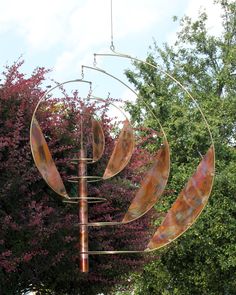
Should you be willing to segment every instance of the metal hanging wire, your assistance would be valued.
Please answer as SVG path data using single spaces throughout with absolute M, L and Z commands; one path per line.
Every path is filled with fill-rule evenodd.
M 113 51 L 115 51 L 114 40 L 113 25 L 113 0 L 110 0 L 110 16 L 111 32 L 111 40 L 110 49 Z

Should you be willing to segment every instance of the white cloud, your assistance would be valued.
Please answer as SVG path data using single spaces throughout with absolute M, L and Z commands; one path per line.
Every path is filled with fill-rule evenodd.
M 214 5 L 213 0 L 208 1 L 204 0 L 200 0 L 196 1 L 195 0 L 191 0 L 190 2 L 189 0 L 188 6 L 185 13 L 187 15 L 194 19 L 198 17 L 199 12 L 200 8 L 201 10 L 205 10 L 208 16 L 207 23 L 207 27 L 210 34 L 217 35 L 217 36 L 221 34 L 222 30 L 221 18 L 222 10 L 219 4 L 215 4 Z
M 137 98 L 136 94 L 130 90 L 128 89 L 127 89 L 122 93 L 121 98 L 122 100 L 131 102 L 135 102 Z M 132 89 L 132 86 L 131 87 Z
M 111 28 L 110 21 L 110 0 L 101 0 L 97 1 L 91 0 L 87 0 L 84 4 L 73 11 L 69 17 L 69 30 L 67 35 L 64 40 L 66 47 L 65 51 L 57 58 L 55 65 L 55 70 L 59 72 L 67 71 L 71 68 L 77 67 L 78 61 L 80 61 L 80 56 L 87 55 L 86 51 L 92 49 L 97 52 L 106 45 L 108 50 L 110 43 Z M 115 42 L 134 33 L 141 33 L 150 28 L 154 23 L 159 21 L 159 10 L 155 9 L 156 5 L 154 0 L 147 2 L 140 0 L 131 0 L 127 1 L 123 0 L 117 0 L 113 2 L 114 40 Z
M 185 10 L 180 17 L 186 15 L 190 17 L 194 20 L 195 20 L 199 17 L 199 13 L 200 11 L 204 11 L 207 13 L 208 17 L 206 24 L 208 32 L 213 35 L 218 36 L 222 33 L 222 28 L 223 30 L 221 19 L 222 10 L 219 4 L 215 4 L 214 5 L 213 0 L 197 0 L 199 1 L 193 0 L 189 0 Z M 176 30 L 168 34 L 167 38 L 167 42 L 173 45 L 176 40 L 176 34 L 179 29 L 180 28 L 176 28 Z
M 111 30 L 110 23 L 110 0 L 42 0 L 38 1 L 30 0 L 2 0 L 0 12 L 0 34 L 2 37 L 4 32 L 9 35 L 13 32 L 19 36 L 18 40 L 23 40 L 22 44 L 16 45 L 16 51 L 19 50 L 18 56 L 23 52 L 37 58 L 37 55 L 45 54 L 45 64 L 50 57 L 50 67 L 54 67 L 54 75 L 60 80 L 70 78 L 75 74 L 80 74 L 81 63 L 92 64 L 93 52 L 105 51 L 109 51 Z M 159 36 L 160 31 L 166 32 L 172 15 L 179 11 L 180 7 L 189 2 L 186 13 L 190 14 L 197 11 L 200 5 L 208 5 L 210 10 L 213 11 L 207 1 L 183 0 L 176 1 L 168 0 L 164 1 L 150 0 L 113 0 L 114 44 L 119 52 L 119 45 L 126 42 L 127 46 L 127 50 L 131 49 L 134 55 L 139 54 L 144 42 L 148 46 L 147 42 L 151 42 L 153 36 Z M 23 45 L 25 48 L 18 48 Z
M 27 48 L 22 49 L 24 52 L 42 54 L 43 50 L 47 53 L 51 50 L 56 50 L 56 55 L 54 56 L 55 64 L 54 69 L 61 73 L 70 71 L 78 67 L 78 63 L 88 50 L 93 50 L 98 51 L 106 45 L 109 49 L 111 32 L 110 19 L 110 0 L 49 0 L 51 1 L 43 0 L 38 1 L 28 0 L 5 0 L 1 3 L 0 18 L 0 34 L 13 32 L 19 36 Z M 156 9 L 163 4 L 157 4 L 155 0 L 150 0 L 146 1 L 140 0 L 113 0 L 114 41 L 118 42 L 126 37 L 136 33 L 141 34 L 149 29 L 160 20 L 162 13 L 162 9 Z
M 26 39 L 30 47 L 41 50 L 50 48 L 56 44 L 62 42 L 66 43 L 69 47 L 78 46 L 82 52 L 94 44 L 100 44 L 104 42 L 109 42 L 110 34 L 110 0 L 83 0 L 79 1 L 73 0 L 49 0 L 34 1 L 30 0 L 4 0 L 1 4 L 0 17 L 0 32 L 4 32 L 14 30 L 18 32 L 22 37 Z M 113 0 L 114 12 L 114 32 L 117 38 L 121 38 L 132 32 L 138 32 L 148 28 L 156 21 L 157 12 L 152 9 L 155 1 L 151 0 L 148 6 L 146 2 L 139 0 L 132 0 L 128 1 L 122 0 Z
M 2 28 L 2 32 L 9 32 L 14 31 L 20 35 L 28 44 L 33 49 L 44 50 L 49 48 L 59 42 L 66 33 L 67 27 L 67 16 L 75 5 L 76 1 L 74 0 L 70 0 L 70 5 L 67 5 L 67 2 L 62 0 L 49 0 L 51 1 L 43 0 L 39 1 L 25 0 L 17 1 L 19 0 L 5 0 L 1 3 L 0 18 L 0 28 Z

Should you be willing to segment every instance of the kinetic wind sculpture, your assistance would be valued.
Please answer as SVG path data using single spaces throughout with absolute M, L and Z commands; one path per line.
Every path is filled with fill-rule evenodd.
M 82 79 L 73 80 L 62 83 L 49 90 L 39 101 L 34 111 L 31 122 L 30 135 L 30 141 L 33 158 L 36 165 L 43 178 L 53 191 L 63 198 L 65 202 L 72 203 L 78 203 L 79 209 L 80 247 L 80 268 L 81 272 L 89 272 L 89 255 L 110 254 L 137 253 L 148 252 L 156 250 L 167 245 L 184 233 L 196 220 L 206 205 L 213 185 L 215 170 L 215 152 L 214 145 L 210 128 L 202 111 L 193 97 L 183 85 L 160 67 L 127 55 L 115 52 L 114 46 L 112 40 L 111 45 L 112 53 L 106 54 L 95 54 L 94 57 L 95 62 L 94 67 L 82 66 Z M 152 167 L 146 174 L 139 188 L 126 213 L 121 221 L 113 222 L 105 222 L 88 223 L 88 202 L 101 202 L 103 198 L 89 197 L 88 194 L 87 186 L 90 181 L 104 181 L 116 175 L 124 169 L 128 163 L 132 155 L 135 144 L 133 130 L 127 116 L 105 170 L 102 177 L 87 175 L 87 164 L 95 163 L 102 157 L 105 145 L 105 141 L 103 131 L 100 122 L 92 118 L 91 122 L 93 154 L 92 158 L 87 157 L 86 149 L 83 143 L 83 137 L 85 136 L 82 131 L 80 146 L 77 159 L 73 159 L 73 163 L 78 165 L 78 175 L 69 180 L 78 183 L 78 198 L 71 198 L 67 192 L 65 186 L 53 160 L 45 138 L 36 118 L 36 113 L 41 102 L 54 90 L 68 83 L 72 83 L 76 82 L 89 84 L 91 89 L 91 81 L 84 80 L 84 69 L 95 70 L 102 74 L 106 75 L 122 84 L 134 93 L 139 97 L 157 120 L 163 137 L 162 144 L 155 157 Z M 125 83 L 104 70 L 96 67 L 96 56 L 106 56 L 123 58 L 139 62 L 156 69 L 166 75 L 184 91 L 197 107 L 207 128 L 211 142 L 211 145 L 205 155 L 201 160 L 195 172 L 190 178 L 167 213 L 164 219 L 143 251 L 97 251 L 90 250 L 88 246 L 88 227 L 93 226 L 113 226 L 125 224 L 133 221 L 139 218 L 149 211 L 159 200 L 165 189 L 168 179 L 170 168 L 170 150 L 167 138 L 163 128 L 152 110 L 146 102 L 145 98 L 141 98 L 138 94 Z M 88 99 L 93 99 L 101 102 L 105 102 L 105 100 L 89 94 Z M 117 105 L 112 105 L 118 109 Z M 81 130 L 83 126 L 81 122 Z

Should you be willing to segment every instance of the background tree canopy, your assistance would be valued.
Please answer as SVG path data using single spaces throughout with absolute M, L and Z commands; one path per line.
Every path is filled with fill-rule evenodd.
M 206 25 L 207 15 L 203 12 L 199 13 L 199 17 L 195 22 L 186 16 L 181 19 L 180 24 L 181 28 L 177 36 L 177 40 L 173 47 L 165 44 L 160 48 L 155 44 L 147 58 L 148 63 L 159 64 L 186 87 L 198 101 L 211 127 L 216 147 L 216 175 L 214 187 L 208 205 L 194 226 L 181 237 L 164 249 L 157 253 L 158 259 L 146 266 L 141 276 L 136 277 L 136 294 L 235 294 L 236 284 L 236 164 L 236 45 L 236 3 L 231 1 L 218 1 L 222 7 L 222 20 L 223 34 L 219 37 L 209 35 Z M 135 63 L 136 70 L 126 72 L 128 78 L 153 109 L 167 133 L 171 148 L 172 173 L 169 183 L 169 188 L 179 192 L 203 155 L 209 146 L 209 136 L 203 121 L 196 107 L 183 91 L 166 76 L 143 63 Z M 129 104 L 128 108 L 134 121 L 138 122 L 144 119 L 147 125 L 155 126 L 155 122 L 141 99 L 134 104 Z M 176 194 L 164 197 L 161 204 L 157 205 L 157 210 L 167 210 L 175 198 Z

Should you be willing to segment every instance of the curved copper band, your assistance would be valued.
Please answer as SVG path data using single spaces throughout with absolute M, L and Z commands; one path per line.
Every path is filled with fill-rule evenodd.
M 35 164 L 46 183 L 59 195 L 67 199 L 69 198 L 65 188 L 64 184 L 55 164 L 52 157 L 46 141 L 43 134 L 41 129 L 35 117 L 34 117 L 31 123 L 30 141 L 31 149 L 33 157 Z
M 132 201 L 130 206 L 122 221 L 126 223 L 131 222 L 139 218 L 148 212 L 157 202 L 160 198 L 163 193 L 167 183 L 169 175 L 170 169 L 170 154 L 168 141 L 164 140 L 164 144 L 162 146 L 158 151 L 153 164 L 150 170 L 146 174 L 141 184 L 140 188 L 137 192 L 133 200 Z
M 87 181 L 89 183 L 101 181 L 103 180 L 103 178 L 99 176 L 73 176 L 75 177 L 68 178 L 67 181 L 73 183 L 78 183 L 80 179 L 92 179 Z
M 99 121 L 92 119 L 92 130 L 93 148 L 93 159 L 92 161 L 93 163 L 98 161 L 102 156 L 104 152 L 105 144 L 105 138 L 103 130 L 101 125 Z
M 213 146 L 211 146 L 207 153 L 202 160 L 198 166 L 196 171 L 190 179 L 173 204 L 162 223 L 159 227 L 147 246 L 147 250 L 155 250 L 160 248 L 168 244 L 173 241 L 185 232 L 197 219 L 206 205 L 210 194 L 212 189 L 214 177 L 214 167 L 215 159 Z
M 83 225 L 85 225 L 95 227 L 111 226 L 122 225 L 126 224 L 123 222 L 91 222 L 89 223 Z M 77 226 L 81 225 L 80 223 L 78 224 L 75 225 Z
M 73 158 L 75 159 L 71 159 L 70 162 L 73 162 L 77 164 L 79 161 L 93 161 L 93 158 Z
M 133 130 L 129 121 L 127 119 L 124 123 L 124 125 L 116 143 L 113 151 L 106 168 L 102 178 L 105 180 L 109 179 L 109 178 L 113 177 L 122 171 L 127 165 L 133 153 L 134 145 L 135 145 L 134 141 L 134 137 Z
M 81 198 L 79 197 L 77 198 L 72 198 L 67 200 L 63 200 L 63 203 L 78 204 L 78 201 L 83 200 L 87 200 L 89 204 L 90 203 L 99 203 L 107 201 L 107 199 L 106 198 L 96 197 L 89 197 L 85 198 L 81 197 Z M 88 225 L 88 223 L 78 223 L 78 225 Z
M 135 251 L 130 250 L 124 251 L 126 250 L 122 251 L 122 250 L 120 251 L 92 251 L 84 252 L 80 252 L 81 254 L 98 255 L 105 255 L 122 254 L 141 254 L 147 252 L 151 252 L 147 250 L 141 251 L 137 251 L 133 250 Z

